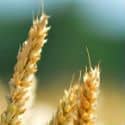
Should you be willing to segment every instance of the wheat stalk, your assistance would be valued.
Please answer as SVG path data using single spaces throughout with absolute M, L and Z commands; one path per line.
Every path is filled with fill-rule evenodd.
M 48 21 L 48 16 L 44 14 L 39 18 L 36 18 L 33 22 L 33 24 L 29 31 L 28 38 L 24 43 L 22 47 L 22 49 L 20 49 L 17 58 L 17 62 L 14 69 L 14 73 L 9 83 L 10 83 L 10 89 L 9 100 L 7 110 L 3 113 L 1 117 L 1 121 L 0 125 L 22 125 L 23 123 L 23 116 L 24 112 L 28 109 L 27 105 L 29 101 L 32 96 L 31 89 L 33 85 L 34 87 L 34 75 L 37 70 L 37 66 L 36 64 L 40 58 L 41 51 L 43 47 L 46 42 L 46 38 L 49 27 L 47 27 Z

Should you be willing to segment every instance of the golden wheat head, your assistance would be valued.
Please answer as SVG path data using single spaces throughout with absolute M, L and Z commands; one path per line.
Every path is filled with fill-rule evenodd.
M 55 115 L 52 120 L 51 120 L 49 125 L 61 125 L 70 124 L 68 123 L 72 122 L 72 120 L 74 116 L 73 115 L 73 111 L 74 113 L 77 104 L 77 100 L 76 102 L 78 95 L 77 95 L 79 92 L 79 85 L 77 84 L 72 86 L 68 89 L 70 90 L 65 90 L 64 93 L 64 95 L 62 99 L 60 100 L 57 111 Z
M 29 101 L 32 96 L 31 90 L 34 85 L 34 75 L 37 70 L 37 64 L 36 64 L 40 59 L 40 55 L 43 47 L 46 42 L 46 38 L 49 28 L 48 26 L 47 28 L 48 20 L 48 16 L 44 14 L 39 18 L 36 18 L 33 22 L 33 24 L 29 31 L 28 38 L 24 43 L 22 47 L 19 51 L 17 58 L 17 62 L 15 66 L 13 75 L 9 83 L 10 83 L 10 90 L 8 106 L 6 111 L 2 114 L 1 119 L 0 125 L 22 125 L 23 123 L 23 115 L 26 110 L 27 110 Z
M 85 72 L 84 76 L 83 74 L 83 79 L 82 84 L 74 84 L 74 85 L 70 87 L 68 91 L 65 91 L 63 98 L 60 101 L 57 111 L 55 115 L 51 121 L 49 125 L 86 125 L 95 125 L 95 113 L 97 100 L 99 87 L 100 83 L 100 73 L 99 66 L 98 66 L 93 69 L 94 68 L 90 68 L 90 70 Z
M 93 69 L 94 68 L 90 68 L 90 70 L 85 72 L 84 76 L 83 77 L 83 85 L 81 85 L 80 96 L 79 98 L 80 102 L 78 106 L 77 113 L 78 113 L 77 116 L 77 120 L 74 122 L 80 125 L 95 125 L 95 113 L 97 101 L 98 93 L 100 82 L 100 73 L 99 66 L 98 66 Z

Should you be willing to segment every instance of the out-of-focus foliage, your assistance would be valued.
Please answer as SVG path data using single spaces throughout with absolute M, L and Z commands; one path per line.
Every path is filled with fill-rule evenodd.
M 120 34 L 117 37 L 103 34 L 100 33 L 98 26 L 94 24 L 91 20 L 91 13 L 89 14 L 87 10 L 92 8 L 85 8 L 78 10 L 80 6 L 74 2 L 70 1 L 61 3 L 62 2 L 57 2 L 58 6 L 54 6 L 56 2 L 51 2 L 47 1 L 45 8 L 50 16 L 50 25 L 53 27 L 49 34 L 49 40 L 43 52 L 43 57 L 40 66 L 40 72 L 42 72 L 42 77 L 50 75 L 65 74 L 69 73 L 70 75 L 74 72 L 76 72 L 86 65 L 88 62 L 85 49 L 85 46 L 88 46 L 91 56 L 93 64 L 99 62 L 101 63 L 102 71 L 104 76 L 108 77 L 112 76 L 113 78 L 117 78 L 121 81 L 124 77 L 124 67 L 123 69 L 125 63 L 124 58 L 124 51 L 125 43 L 123 37 L 119 38 Z M 15 6 L 11 4 L 11 2 L 7 4 L 6 11 L 3 13 L 1 13 L 2 18 L 0 22 L 0 59 L 1 57 L 0 63 L 1 67 L 0 74 L 2 75 L 11 73 L 16 60 L 15 59 L 18 49 L 21 44 L 25 39 L 27 35 L 27 32 L 32 22 L 32 12 L 28 14 L 31 10 L 34 10 L 34 15 L 36 15 L 41 5 L 38 5 L 38 1 L 33 5 L 34 1 L 32 1 L 31 4 L 33 7 L 33 9 L 25 9 L 20 5 L 24 4 L 18 5 L 16 1 Z M 87 5 L 92 4 L 91 2 L 82 2 L 83 6 Z M 16 13 L 11 13 L 11 11 L 15 9 Z M 21 9 L 17 9 L 17 4 Z M 101 18 L 97 16 L 97 21 Z M 7 15 L 7 11 L 9 13 L 10 10 L 10 14 Z M 18 14 L 18 10 L 19 10 L 20 17 Z M 26 8 L 27 4 L 23 6 Z M 25 13 L 27 10 L 27 16 Z M 95 22 L 98 24 L 101 22 Z M 108 34 L 108 27 L 107 29 L 107 34 Z M 11 7 L 8 6 L 11 5 Z M 21 12 L 22 9 L 22 13 Z

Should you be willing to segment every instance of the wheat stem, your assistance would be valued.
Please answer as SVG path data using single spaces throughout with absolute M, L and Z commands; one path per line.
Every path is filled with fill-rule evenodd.
M 31 90 L 32 86 L 34 86 L 34 75 L 37 70 L 37 66 L 36 64 L 40 58 L 41 51 L 46 41 L 45 38 L 46 38 L 49 27 L 47 27 L 48 21 L 48 15 L 47 17 L 44 13 L 40 18 L 35 19 L 33 22 L 33 24 L 29 31 L 28 38 L 24 43 L 22 47 L 22 49 L 20 49 L 17 58 L 17 62 L 14 69 L 14 73 L 9 83 L 10 83 L 10 89 L 9 100 L 7 110 L 3 113 L 1 117 L 1 121 L 0 125 L 22 125 L 23 123 L 23 116 L 24 112 L 28 109 L 27 105 L 32 95 Z

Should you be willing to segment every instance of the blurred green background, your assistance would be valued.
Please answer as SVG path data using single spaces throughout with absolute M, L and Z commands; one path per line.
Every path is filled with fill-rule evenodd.
M 44 101 L 49 96 L 49 102 L 56 102 L 63 93 L 63 89 L 69 86 L 73 72 L 76 74 L 76 79 L 78 79 L 79 71 L 85 68 L 86 65 L 88 65 L 88 59 L 85 48 L 86 45 L 89 49 L 93 66 L 100 63 L 101 69 L 102 84 L 101 85 L 102 93 L 106 94 L 109 93 L 106 98 L 110 95 L 116 99 L 116 98 L 120 99 L 122 94 L 122 99 L 120 100 L 125 100 L 125 91 L 124 93 L 125 85 L 125 45 L 125 2 L 122 0 L 111 1 L 105 0 L 100 1 L 96 0 L 91 1 L 89 0 L 45 0 L 44 3 L 45 12 L 50 16 L 49 25 L 53 28 L 49 31 L 48 42 L 43 49 L 42 58 L 39 64 L 39 70 L 37 74 L 39 87 L 38 91 L 38 95 L 42 95 Z M 33 15 L 38 15 L 41 11 L 42 4 L 40 0 L 6 0 L 8 1 L 1 0 L 0 3 L 0 77 L 4 84 L 3 85 L 7 86 L 7 83 L 12 75 L 14 65 L 16 62 L 16 57 L 19 47 L 22 43 L 27 37 L 28 31 L 32 23 Z M 113 93 L 119 93 L 119 95 L 112 94 L 113 90 L 116 91 Z M 116 105 L 115 109 L 120 105 Z M 125 115 L 125 112 L 122 113 Z

